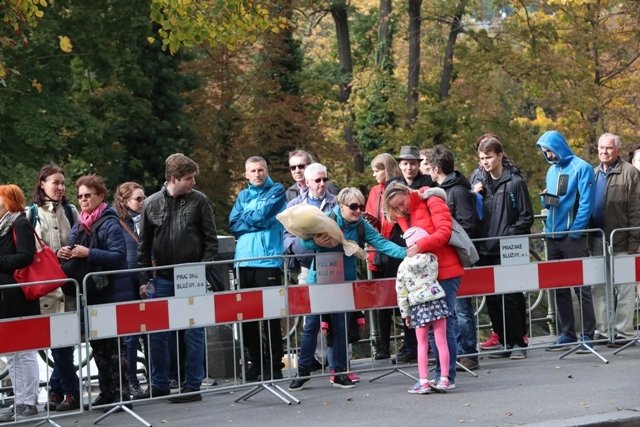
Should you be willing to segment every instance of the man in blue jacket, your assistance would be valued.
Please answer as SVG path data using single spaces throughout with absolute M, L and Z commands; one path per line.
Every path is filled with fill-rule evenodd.
M 247 159 L 245 163 L 245 176 L 249 182 L 247 188 L 239 193 L 229 217 L 230 232 L 237 238 L 235 260 L 260 257 L 283 256 L 283 227 L 275 216 L 284 209 L 286 204 L 285 188 L 282 184 L 274 182 L 269 176 L 266 160 L 262 157 L 254 156 Z M 246 381 L 255 381 L 262 375 L 262 380 L 282 378 L 282 360 L 283 352 L 280 319 L 272 319 L 265 323 L 270 343 L 261 343 L 260 322 L 246 322 L 242 324 L 244 342 L 251 364 L 245 375 Z M 270 258 L 241 261 L 237 263 L 239 289 L 258 288 L 270 286 L 282 286 L 282 258 Z
M 586 233 L 580 231 L 588 228 L 594 205 L 594 170 L 588 163 L 574 154 L 562 134 L 556 131 L 547 131 L 538 139 L 537 146 L 550 164 L 546 177 L 546 188 L 542 193 L 543 206 L 549 210 L 546 222 L 546 231 L 552 233 L 572 232 L 568 233 L 549 235 L 547 241 L 548 260 L 588 257 L 589 253 Z M 550 347 L 549 351 L 560 351 L 566 349 L 579 340 L 576 334 L 573 307 L 570 288 L 556 289 L 556 302 L 561 333 L 554 346 Z M 592 346 L 591 342 L 595 329 L 595 315 L 590 287 L 574 287 L 581 305 L 583 335 L 579 337 L 584 346 Z M 585 347 L 577 352 L 589 351 Z

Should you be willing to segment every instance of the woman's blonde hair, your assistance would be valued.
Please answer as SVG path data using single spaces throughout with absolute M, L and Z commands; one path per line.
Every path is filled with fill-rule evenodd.
M 342 189 L 336 197 L 336 199 L 339 204 L 348 205 L 350 201 L 355 199 L 359 204 L 363 205 L 365 204 L 365 200 L 364 196 L 361 191 L 357 188 L 353 187 L 349 187 Z
M 412 190 L 407 186 L 403 184 L 398 181 L 392 181 L 386 188 L 384 193 L 383 206 L 384 213 L 387 220 L 393 223 L 396 223 L 394 216 L 395 211 L 390 205 L 390 200 L 399 194 L 403 194 L 408 195 Z

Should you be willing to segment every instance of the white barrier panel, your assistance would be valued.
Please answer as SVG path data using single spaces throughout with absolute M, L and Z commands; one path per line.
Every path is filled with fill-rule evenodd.
M 628 255 L 619 255 L 613 257 L 613 271 L 614 275 L 613 282 L 614 285 L 621 284 L 635 283 L 640 281 L 640 256 Z

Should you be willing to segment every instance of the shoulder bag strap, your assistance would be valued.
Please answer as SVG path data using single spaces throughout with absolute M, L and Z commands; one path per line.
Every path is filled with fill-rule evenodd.
M 138 243 L 138 238 L 134 232 L 133 232 L 129 226 L 124 220 L 120 219 L 119 220 L 119 221 L 122 226 L 128 233 L 135 242 Z

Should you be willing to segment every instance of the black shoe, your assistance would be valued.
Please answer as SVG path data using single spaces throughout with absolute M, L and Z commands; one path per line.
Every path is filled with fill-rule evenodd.
M 304 384 L 309 381 L 309 377 L 310 373 L 309 369 L 303 366 L 298 366 L 298 375 L 290 384 L 288 388 L 291 391 L 296 391 L 304 389 Z
M 636 339 L 631 339 L 621 336 L 616 336 L 614 341 L 610 342 L 609 342 L 605 345 L 609 348 L 620 348 L 635 340 Z M 632 345 L 635 345 L 635 341 L 634 344 Z
M 273 368 L 273 372 L 270 370 L 265 370 L 264 374 L 262 377 L 262 381 L 278 380 L 283 379 L 283 375 L 281 369 L 279 369 Z
M 130 387 L 130 393 L 133 399 L 137 398 L 135 397 L 142 394 L 144 393 L 144 392 L 140 386 L 139 384 L 131 384 Z
M 180 395 L 173 397 L 168 399 L 169 402 L 174 403 L 186 403 L 200 401 L 202 400 L 202 395 L 199 393 L 194 393 L 199 391 L 199 389 L 192 388 L 188 386 L 184 386 L 180 391 Z M 195 394 L 185 394 L 187 393 L 193 393 Z
M 157 397 L 170 395 L 171 394 L 170 390 L 165 390 L 158 388 L 154 386 L 149 386 L 146 391 L 142 393 L 135 396 L 133 400 L 147 399 L 153 397 Z
M 335 387 L 348 389 L 349 388 L 353 388 L 357 385 L 351 381 L 347 376 L 346 374 L 336 374 L 334 378 L 333 386 Z
M 113 402 L 115 397 L 106 395 L 100 393 L 97 398 L 93 401 L 92 406 L 92 407 L 109 404 Z M 89 410 L 89 406 L 88 404 L 84 404 L 84 408 L 85 410 Z
M 262 374 L 259 364 L 254 364 L 252 363 L 250 367 L 245 371 L 245 381 L 248 382 L 253 381 L 257 381 L 260 377 Z
M 413 353 L 406 352 L 398 354 L 395 358 L 392 359 L 392 363 L 395 364 L 404 363 L 402 364 L 415 363 L 417 362 L 417 355 Z
M 377 352 L 374 357 L 375 360 L 381 360 L 388 359 L 390 358 L 390 354 L 389 351 L 385 350 L 381 350 Z

